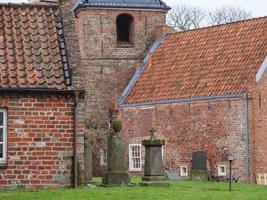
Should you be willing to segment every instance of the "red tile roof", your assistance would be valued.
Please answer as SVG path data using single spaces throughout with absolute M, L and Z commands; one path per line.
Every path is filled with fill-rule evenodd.
M 63 30 L 59 9 L 55 6 L 26 5 L 2 4 L 0 6 L 0 88 L 41 88 L 66 89 L 70 82 L 68 65 L 64 43 Z
M 148 102 L 169 100 L 184 99 L 194 97 L 203 97 L 217 95 L 235 94 L 245 92 L 252 80 L 255 80 L 255 76 L 267 54 L 267 17 L 261 18 L 200 29 L 196 30 L 181 32 L 167 35 L 165 41 L 160 45 L 152 56 L 150 62 L 152 66 L 146 66 L 144 70 L 136 81 L 132 80 L 129 86 L 130 90 L 124 92 L 125 95 L 123 104 L 127 104 Z

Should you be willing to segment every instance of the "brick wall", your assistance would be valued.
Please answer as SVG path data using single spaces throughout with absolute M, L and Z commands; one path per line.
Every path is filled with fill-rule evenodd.
M 24 188 L 49 187 L 64 187 L 72 185 L 72 175 L 73 143 L 73 101 L 71 97 L 42 95 L 36 96 L 32 95 L 24 96 L 12 95 L 14 96 L 2 96 L 0 99 L 0 107 L 8 109 L 8 159 L 7 168 L 0 169 L 0 187 Z M 78 145 L 81 158 L 83 145 L 81 140 Z M 78 128 L 79 132 L 83 130 L 83 124 L 79 123 Z
M 151 124 L 158 129 L 158 137 L 167 139 L 164 148 L 164 162 L 166 170 L 173 169 L 179 173 L 179 169 L 181 165 L 187 165 L 191 171 L 192 153 L 198 151 L 203 151 L 207 153 L 207 164 L 212 176 L 217 177 L 218 173 L 217 166 L 224 163 L 228 168 L 228 161 L 225 159 L 230 152 L 238 159 L 234 161 L 234 176 L 236 180 L 244 181 L 246 177 L 246 166 L 245 161 L 246 157 L 244 133 L 245 129 L 244 99 L 232 99 L 230 100 L 224 100 L 202 101 L 191 103 L 180 103 L 154 106 L 150 107 L 143 107 L 121 108 L 121 116 L 123 120 L 123 137 L 131 144 L 141 144 L 141 140 L 149 136 L 149 133 L 142 128 L 144 121 L 141 122 L 142 112 L 149 112 L 153 115 L 152 122 L 146 119 L 144 123 Z M 230 171 L 227 168 L 227 173 Z M 144 146 L 143 151 L 144 154 Z
M 267 101 L 267 73 L 265 73 L 258 83 L 251 84 L 249 96 L 250 116 L 251 148 L 252 152 L 251 156 L 253 159 L 252 165 L 253 163 L 252 171 L 254 175 L 260 173 L 267 173 L 267 105 L 266 107 Z M 253 178 L 255 179 L 255 175 Z
M 124 90 L 132 76 L 140 65 L 144 57 L 149 45 L 153 43 L 155 36 L 155 28 L 165 24 L 165 12 L 157 11 L 133 10 L 99 9 L 88 8 L 86 9 L 80 9 L 78 13 L 76 22 L 79 39 L 81 58 L 81 68 L 83 77 L 83 81 L 86 92 L 86 127 L 92 136 L 94 152 L 93 153 L 93 170 L 96 175 L 103 174 L 106 168 L 100 165 L 100 148 L 106 148 L 106 138 L 108 123 L 110 121 L 111 111 L 116 109 L 116 105 L 123 90 Z M 116 22 L 117 16 L 124 13 L 134 16 L 134 28 L 133 45 L 123 46 L 117 45 Z M 79 74 L 74 75 L 79 76 Z

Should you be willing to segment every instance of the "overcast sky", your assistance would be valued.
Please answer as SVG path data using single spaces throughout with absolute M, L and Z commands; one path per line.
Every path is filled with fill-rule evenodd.
M 252 12 L 253 16 L 267 16 L 267 0 L 162 0 L 165 2 L 170 6 L 172 6 L 172 7 L 179 4 L 182 4 L 194 6 L 203 7 L 203 8 L 211 10 L 221 6 L 229 5 L 232 6 L 239 7 Z
M 169 5 L 173 7 L 176 5 L 180 4 L 184 4 L 193 6 L 197 6 L 205 8 L 209 10 L 211 10 L 221 6 L 229 5 L 242 8 L 248 11 L 252 11 L 253 16 L 267 16 L 267 0 L 162 0 L 164 1 Z M 28 0 L 0 0 L 0 2 L 19 2 L 26 1 Z

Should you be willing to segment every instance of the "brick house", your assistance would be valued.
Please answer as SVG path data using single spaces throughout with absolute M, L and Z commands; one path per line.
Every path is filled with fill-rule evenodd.
M 267 109 L 266 105 L 267 99 L 267 18 L 263 17 L 244 21 L 194 30 L 175 33 L 165 35 L 155 43 L 142 64 L 136 72 L 123 94 L 120 103 L 121 111 L 120 115 L 124 123 L 123 136 L 129 141 L 129 168 L 132 173 L 142 171 L 144 149 L 141 145 L 141 140 L 149 136 L 148 128 L 153 127 L 157 128 L 159 136 L 166 139 L 166 144 L 163 150 L 163 156 L 166 169 L 176 170 L 182 176 L 189 177 L 192 167 L 192 153 L 197 152 L 205 152 L 207 157 L 207 167 L 211 172 L 211 176 L 220 179 L 226 178 L 229 171 L 226 158 L 229 154 L 234 155 L 234 178 L 239 181 L 255 181 L 255 175 L 259 173 L 267 173 Z
M 71 186 L 77 179 L 78 168 L 83 166 L 83 109 L 82 91 L 73 89 L 70 73 L 70 67 L 67 56 L 63 33 L 63 24 L 58 6 L 48 5 L 32 5 L 0 4 L 0 11 L 0 124 L 0 188 L 63 187 Z

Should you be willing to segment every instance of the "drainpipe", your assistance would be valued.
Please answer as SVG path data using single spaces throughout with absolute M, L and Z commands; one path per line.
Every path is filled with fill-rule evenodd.
M 246 157 L 245 161 L 246 165 L 246 171 L 247 181 L 249 184 L 250 180 L 250 158 L 249 151 L 250 153 L 249 148 L 250 148 L 249 141 L 250 140 L 249 137 L 249 110 L 248 95 L 246 94 L 244 94 L 244 109 L 245 125 L 245 151 Z
M 77 91 L 75 91 L 73 92 L 74 98 L 73 117 L 74 125 L 73 123 L 74 129 L 74 155 L 73 174 L 73 188 L 77 188 L 78 182 L 78 158 L 77 141 L 78 143 L 77 134 L 77 105 L 79 98 L 79 94 L 81 94 Z

